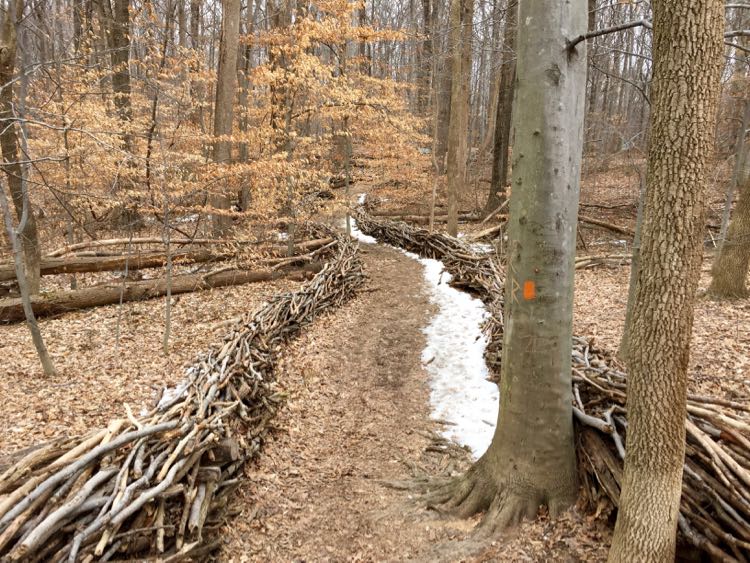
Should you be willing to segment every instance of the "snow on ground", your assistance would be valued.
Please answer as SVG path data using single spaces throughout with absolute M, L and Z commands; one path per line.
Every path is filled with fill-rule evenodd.
M 422 353 L 422 360 L 431 378 L 431 402 L 435 418 L 452 423 L 443 430 L 443 435 L 469 447 L 476 458 L 481 456 L 489 446 L 493 436 L 497 417 L 499 398 L 498 385 L 487 380 L 489 373 L 483 355 L 488 342 L 482 331 L 482 323 L 489 314 L 481 300 L 450 286 L 451 275 L 444 271 L 443 263 L 437 260 L 421 258 L 414 254 L 405 253 L 423 264 L 425 278 L 430 289 L 430 299 L 438 307 L 438 311 L 424 331 L 428 343 Z
M 467 242 L 466 240 L 463 241 L 474 251 L 481 254 L 485 254 L 490 253 L 495 251 L 493 245 L 489 243 L 475 242 Z M 467 237 L 466 233 L 460 232 L 457 234 L 457 238 L 461 239 L 465 239 Z
M 351 236 L 355 239 L 361 242 L 369 244 L 374 244 L 378 241 L 373 237 L 365 234 L 361 232 L 358 228 L 355 220 L 351 217 Z M 366 197 L 366 193 L 360 193 L 357 200 L 358 205 L 363 205 Z M 344 217 L 343 224 L 343 229 L 346 230 L 346 220 Z
M 351 236 L 357 240 L 361 242 L 369 244 L 374 244 L 378 241 L 373 237 L 365 234 L 360 231 L 356 224 L 356 222 L 352 217 L 351 222 Z
M 424 275 L 429 287 L 431 302 L 438 306 L 438 311 L 424 331 L 428 342 L 422 353 L 422 361 L 431 377 L 431 400 L 434 418 L 449 423 L 442 432 L 444 436 L 470 448 L 474 456 L 479 457 L 486 451 L 492 439 L 498 411 L 499 393 L 497 385 L 487 380 L 489 373 L 483 356 L 488 341 L 482 331 L 482 323 L 489 314 L 482 301 L 450 286 L 451 275 L 444 271 L 444 264 L 438 260 L 422 258 L 413 253 L 397 249 L 424 265 Z M 356 221 L 352 220 L 351 228 L 353 237 L 366 243 L 375 243 L 376 239 L 362 233 L 356 226 Z M 364 202 L 365 194 L 359 194 L 359 204 Z

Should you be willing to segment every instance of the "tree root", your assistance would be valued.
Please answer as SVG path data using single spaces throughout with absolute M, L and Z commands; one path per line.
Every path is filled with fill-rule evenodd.
M 513 476 L 498 479 L 480 458 L 464 475 L 447 481 L 433 482 L 431 489 L 423 498 L 428 508 L 443 514 L 463 518 L 468 518 L 480 513 L 484 513 L 474 533 L 480 537 L 491 537 L 517 525 L 524 519 L 535 519 L 542 504 L 548 504 L 550 516 L 555 517 L 569 507 L 568 499 L 545 498 L 545 494 L 537 490 L 524 479 Z

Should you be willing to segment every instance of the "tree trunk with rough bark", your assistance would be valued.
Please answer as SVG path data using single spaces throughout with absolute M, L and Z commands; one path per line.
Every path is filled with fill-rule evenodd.
M 640 266 L 629 334 L 628 357 L 629 372 L 627 395 L 628 427 L 623 483 L 613 541 L 609 557 L 609 562 L 662 562 L 675 560 L 676 532 L 684 463 L 687 374 L 695 294 L 699 278 L 704 227 L 706 168 L 712 149 L 722 61 L 724 18 L 723 3 L 712 0 L 653 1 L 654 52 L 646 199 L 641 233 Z
M 721 246 L 711 269 L 711 284 L 708 289 L 708 295 L 718 299 L 738 299 L 750 295 L 747 288 L 747 271 L 750 264 L 750 153 L 750 142 L 745 140 L 750 113 L 750 100 L 745 103 L 745 114 L 738 140 L 737 167 L 733 181 L 739 188 L 739 199 L 726 232 L 726 237 L 722 238 Z M 731 205 L 731 191 L 728 195 L 727 205 Z
M 485 214 L 489 214 L 506 200 L 506 187 L 508 176 L 508 154 L 509 150 L 515 70 L 515 54 L 517 29 L 517 16 L 518 4 L 517 0 L 510 0 L 506 13 L 501 59 L 500 84 L 499 84 L 493 145 L 492 173 L 489 196 L 484 209 Z
M 2 168 L 6 175 L 11 197 L 19 224 L 23 224 L 23 228 L 18 237 L 23 256 L 23 264 L 25 276 L 30 292 L 35 295 L 40 289 L 40 271 L 41 253 L 35 217 L 28 200 L 27 186 L 25 186 L 25 171 L 19 161 L 20 154 L 17 128 L 14 122 L 17 117 L 14 106 L 12 83 L 14 79 L 17 47 L 16 31 L 17 21 L 23 12 L 23 0 L 14 0 L 11 4 L 12 9 L 7 10 L 0 25 L 0 87 L 0 120 L 3 124 L 0 134 L 0 147 L 3 159 Z M 26 221 L 22 221 L 25 207 Z
M 465 517 L 487 509 L 482 525 L 488 533 L 513 525 L 525 517 L 534 518 L 540 505 L 547 505 L 553 517 L 574 503 L 578 491 L 572 411 L 571 360 L 573 285 L 584 104 L 586 48 L 583 43 L 569 54 L 565 40 L 586 31 L 585 0 L 561 3 L 550 0 L 521 0 L 518 20 L 520 25 L 517 67 L 513 185 L 510 207 L 508 266 L 505 293 L 505 325 L 498 424 L 490 448 L 464 476 L 433 493 L 435 501 Z
M 232 130 L 234 98 L 237 85 L 237 76 L 236 69 L 237 65 L 240 13 L 240 0 L 223 0 L 223 11 L 214 116 L 214 134 L 213 159 L 215 163 L 228 164 L 231 160 L 231 141 L 225 137 L 231 136 Z M 212 224 L 214 236 L 221 237 L 230 229 L 231 221 L 228 216 L 218 213 L 212 215 Z M 213 193 L 210 198 L 212 207 L 218 210 L 228 210 L 230 206 L 230 201 L 225 187 L 219 187 L 217 192 Z

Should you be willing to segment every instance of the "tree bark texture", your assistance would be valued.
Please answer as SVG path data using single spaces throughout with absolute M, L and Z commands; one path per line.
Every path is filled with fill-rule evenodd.
M 439 499 L 465 516 L 488 508 L 483 524 L 489 532 L 512 525 L 525 517 L 534 518 L 540 505 L 547 505 L 553 517 L 571 505 L 578 494 L 572 410 L 571 359 L 573 285 L 584 104 L 586 49 L 583 44 L 570 54 L 566 47 L 567 35 L 574 36 L 586 30 L 586 0 L 568 2 L 521 0 L 519 7 L 519 35 L 516 104 L 513 120 L 515 133 L 513 183 L 510 206 L 508 265 L 505 293 L 505 325 L 498 424 L 489 449 L 461 480 L 453 484 L 449 500 Z
M 739 200 L 730 221 L 726 236 L 722 243 L 711 269 L 711 284 L 707 290 L 710 296 L 722 299 L 735 299 L 747 297 L 750 293 L 747 288 L 747 273 L 750 262 L 750 153 L 750 142 L 745 140 L 747 119 L 750 114 L 750 101 L 746 101 L 745 118 L 743 122 L 738 143 L 736 180 L 739 188 Z
M 418 109 L 420 114 L 424 114 L 428 110 L 430 99 L 430 94 L 431 72 L 433 65 L 432 41 L 433 17 L 432 0 L 421 0 L 423 20 L 421 49 L 419 53 L 419 59 L 418 102 Z
M 5 173 L 19 224 L 24 214 L 24 206 L 27 215 L 23 230 L 18 236 L 22 249 L 25 275 L 31 294 L 39 293 L 40 283 L 39 265 L 41 260 L 41 254 L 35 216 L 31 208 L 24 184 L 24 170 L 20 163 L 18 132 L 15 122 L 17 117 L 14 109 L 13 92 L 13 82 L 15 71 L 17 40 L 16 30 L 17 20 L 23 12 L 23 0 L 14 0 L 14 9 L 6 11 L 0 27 L 0 97 L 0 147 L 3 159 L 2 169 Z
M 501 59 L 500 81 L 498 91 L 493 145 L 492 174 L 489 194 L 484 211 L 488 215 L 506 200 L 506 187 L 508 176 L 508 163 L 511 125 L 515 70 L 515 56 L 517 28 L 517 18 L 518 4 L 517 0 L 510 0 L 506 12 Z
M 687 374 L 695 292 L 699 278 L 703 239 L 706 168 L 712 149 L 722 59 L 724 18 L 723 3 L 714 0 L 666 1 L 654 0 L 654 68 L 651 102 L 650 144 L 648 153 L 647 186 L 641 236 L 640 266 L 629 334 L 628 356 L 629 372 L 627 395 L 628 426 L 627 451 L 619 510 L 609 562 L 661 562 L 674 560 L 677 522 L 684 460 Z
M 214 137 L 213 158 L 214 162 L 225 164 L 231 161 L 231 142 L 228 138 L 232 133 L 233 111 L 235 93 L 237 85 L 237 62 L 240 15 L 240 0 L 224 0 L 221 34 L 214 116 Z M 212 214 L 212 223 L 214 236 L 223 236 L 228 230 L 231 224 L 230 217 L 220 214 Z M 224 210 L 229 209 L 230 201 L 226 189 L 220 189 L 219 193 L 211 194 L 211 205 L 216 209 Z

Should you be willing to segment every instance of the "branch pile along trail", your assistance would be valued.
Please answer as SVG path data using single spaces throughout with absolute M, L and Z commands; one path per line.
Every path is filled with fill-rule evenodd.
M 113 421 L 107 427 L 80 438 L 59 440 L 31 450 L 0 475 L 0 560 L 61 561 L 130 559 L 171 561 L 204 556 L 219 543 L 212 540 L 212 531 L 219 527 L 228 499 L 240 480 L 242 465 L 259 451 L 269 422 L 282 400 L 274 385 L 274 367 L 283 343 L 298 333 L 319 314 L 348 300 L 365 279 L 355 245 L 347 239 L 338 238 L 323 269 L 297 291 L 280 295 L 233 327 L 223 344 L 212 349 L 187 370 L 187 379 L 174 391 L 166 392 L 157 406 L 140 419 L 127 410 L 127 418 Z
M 686 453 L 679 521 L 680 537 L 718 561 L 743 562 L 750 560 L 750 406 L 718 398 L 689 395 L 686 425 Z M 601 498 L 608 498 L 614 506 L 618 505 L 623 472 L 627 423 L 626 397 L 627 375 L 610 353 L 595 346 L 592 340 L 575 335 L 572 352 L 574 412 L 577 423 L 579 467 L 586 497 L 593 505 Z M 376 219 L 362 212 L 355 214 L 358 228 L 364 233 L 422 256 L 441 260 L 458 285 L 477 293 L 488 304 L 492 317 L 489 327 L 488 362 L 499 378 L 502 337 L 502 295 L 505 272 L 492 256 L 473 253 L 467 245 L 452 237 L 413 227 L 404 223 Z

